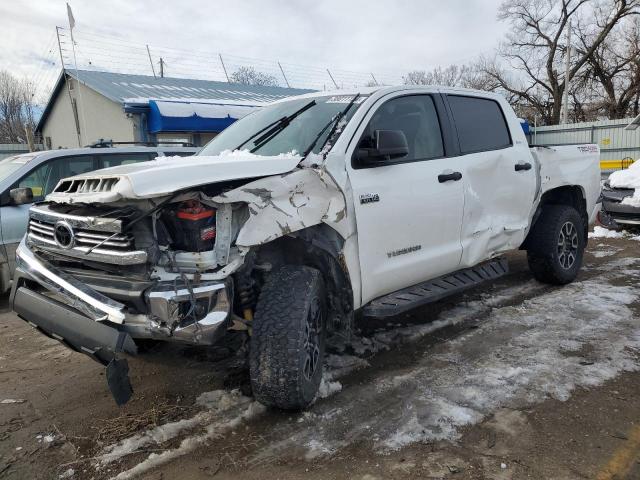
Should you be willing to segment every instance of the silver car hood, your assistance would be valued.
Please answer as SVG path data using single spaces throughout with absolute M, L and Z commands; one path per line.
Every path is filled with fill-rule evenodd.
M 232 152 L 220 156 L 160 157 L 151 161 L 108 168 L 64 179 L 60 181 L 51 194 L 47 195 L 46 200 L 61 203 L 107 203 L 125 199 L 145 199 L 164 196 L 193 187 L 225 181 L 268 176 L 286 173 L 294 169 L 300 161 L 300 156 L 293 154 L 284 154 L 277 156 L 259 156 L 244 152 Z

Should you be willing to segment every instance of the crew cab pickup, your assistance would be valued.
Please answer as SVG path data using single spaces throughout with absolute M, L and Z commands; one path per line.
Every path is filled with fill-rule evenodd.
M 49 335 L 107 365 L 108 385 L 120 405 L 132 395 L 125 355 L 136 353 L 136 343 L 151 339 L 205 346 L 224 341 L 229 330 L 246 336 L 252 392 L 261 403 L 285 409 L 303 409 L 315 399 L 321 379 L 327 332 L 347 332 L 356 313 L 366 317 L 391 317 L 505 273 L 508 267 L 501 253 L 525 249 L 533 276 L 541 281 L 559 285 L 573 281 L 581 266 L 589 225 L 595 218 L 600 190 L 599 151 L 596 145 L 529 148 L 516 114 L 502 97 L 491 93 L 450 88 L 406 86 L 318 93 L 282 100 L 240 120 L 212 140 L 197 156 L 182 159 L 162 158 L 146 163 L 120 166 L 63 179 L 43 201 L 31 207 L 29 229 L 17 251 L 17 270 L 9 302 L 18 315 Z

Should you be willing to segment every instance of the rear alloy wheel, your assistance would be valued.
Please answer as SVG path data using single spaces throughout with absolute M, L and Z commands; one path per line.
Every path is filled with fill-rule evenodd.
M 560 231 L 558 242 L 558 260 L 562 268 L 566 270 L 570 269 L 574 264 L 578 256 L 579 242 L 579 235 L 573 223 L 571 222 L 565 222 Z
M 252 390 L 256 399 L 265 405 L 290 410 L 304 409 L 315 399 L 322 377 L 325 343 L 326 300 L 323 278 L 318 270 L 305 266 L 285 265 L 270 274 L 260 293 L 253 322 L 249 359 Z
M 567 205 L 549 205 L 544 207 L 541 215 L 534 226 L 530 234 L 527 252 L 529 266 L 536 279 L 542 282 L 560 285 L 569 283 L 575 279 L 582 264 L 585 242 L 585 231 L 583 219 L 575 208 Z

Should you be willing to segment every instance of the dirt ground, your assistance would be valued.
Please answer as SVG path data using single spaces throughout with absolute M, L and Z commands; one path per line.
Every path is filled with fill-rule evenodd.
M 227 349 L 203 350 L 170 346 L 156 348 L 129 361 L 135 395 L 128 405 L 118 408 L 106 390 L 103 367 L 43 336 L 8 311 L 5 297 L 0 322 L 0 479 L 76 479 L 137 478 L 150 479 L 343 479 L 423 478 L 470 479 L 640 479 L 640 291 L 636 288 L 640 274 L 640 244 L 637 240 L 593 238 L 585 258 L 585 267 L 576 283 L 562 288 L 541 285 L 532 280 L 522 252 L 509 256 L 511 273 L 494 284 L 483 286 L 384 324 L 360 321 L 360 332 L 348 343 L 331 347 L 322 396 L 306 413 L 286 413 L 263 409 L 248 396 L 242 359 Z

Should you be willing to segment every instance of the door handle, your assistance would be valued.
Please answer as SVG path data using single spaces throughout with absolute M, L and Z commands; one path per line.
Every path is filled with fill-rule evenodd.
M 533 166 L 529 163 L 520 163 L 515 165 L 515 171 L 526 171 L 531 169 L 532 167 Z
M 442 174 L 438 175 L 438 180 L 441 184 L 442 183 L 449 181 L 457 181 L 461 179 L 463 175 L 459 172 L 451 172 L 453 173 L 446 174 Z

